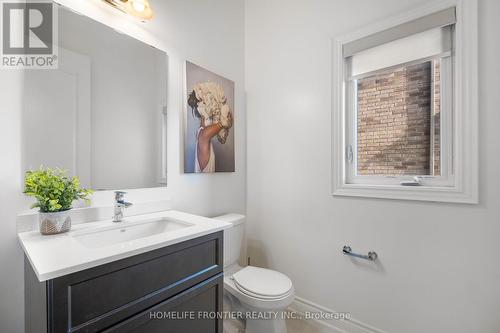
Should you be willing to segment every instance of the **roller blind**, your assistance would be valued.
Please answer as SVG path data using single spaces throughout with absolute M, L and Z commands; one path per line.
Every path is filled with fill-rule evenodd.
M 456 7 L 452 7 L 411 21 L 376 33 L 354 41 L 347 43 L 343 45 L 343 53 L 344 57 L 349 57 L 364 50 L 419 33 L 436 28 L 452 25 L 452 24 L 456 23 Z
M 349 58 L 351 65 L 351 76 L 357 76 L 380 69 L 391 67 L 420 59 L 431 57 L 451 51 L 453 47 L 453 26 L 456 21 L 455 11 L 455 7 L 453 7 L 406 23 L 348 43 L 343 45 L 343 53 L 345 58 Z

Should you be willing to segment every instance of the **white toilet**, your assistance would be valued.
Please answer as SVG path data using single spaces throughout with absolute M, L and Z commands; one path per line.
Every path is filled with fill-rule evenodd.
M 295 294 L 292 282 L 286 275 L 272 270 L 250 266 L 243 268 L 237 264 L 243 243 L 245 216 L 237 214 L 228 214 L 214 218 L 233 224 L 230 228 L 224 230 L 224 287 L 226 291 L 239 300 L 243 312 L 252 315 L 246 319 L 246 333 L 287 333 L 285 320 L 283 313 L 292 302 Z

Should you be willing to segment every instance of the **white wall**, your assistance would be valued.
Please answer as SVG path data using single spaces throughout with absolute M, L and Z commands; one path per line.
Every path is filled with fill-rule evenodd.
M 442 332 L 500 332 L 500 267 L 498 263 L 500 224 L 500 180 L 497 176 L 500 165 L 498 146 L 500 141 L 499 84 L 500 69 L 498 59 L 500 48 L 498 41 L 500 3 L 496 0 L 479 0 L 480 30 L 480 205 L 458 205 L 334 197 L 330 196 L 331 118 L 331 39 L 360 27 L 422 4 L 420 0 L 291 0 L 251 0 L 245 2 L 246 37 L 245 41 L 248 124 L 248 176 L 247 209 L 249 233 L 249 250 L 253 264 L 269 266 L 284 272 L 292 278 L 298 296 L 333 310 L 350 312 L 354 318 L 384 331 L 401 333 Z M 355 263 L 341 254 L 341 247 L 349 243 L 355 251 L 376 250 L 380 257 L 379 264 Z
M 244 85 L 244 9 L 243 0 L 216 0 L 212 1 L 198 0 L 152 0 L 156 15 L 154 20 L 145 24 L 130 19 L 100 1 L 62 0 L 61 3 L 123 31 L 146 40 L 151 43 L 166 50 L 169 55 L 168 120 L 168 185 L 167 189 L 137 190 L 131 191 L 130 198 L 143 198 L 147 197 L 162 198 L 171 197 L 174 208 L 203 215 L 214 215 L 226 212 L 245 212 L 245 163 L 246 149 Z M 236 138 L 236 172 L 229 174 L 205 175 L 183 175 L 180 170 L 181 160 L 180 147 L 181 142 L 180 121 L 183 99 L 182 83 L 183 77 L 183 59 L 187 59 L 236 82 L 235 128 Z M 22 81 L 22 74 L 16 71 L 0 71 L 0 99 L 2 103 L 0 115 L 0 151 L 2 155 L 0 166 L 0 220 L 2 227 L 0 233 L 0 320 L 2 332 L 23 332 L 23 262 L 22 253 L 16 239 L 16 216 L 26 205 L 21 193 L 21 155 L 20 148 L 21 132 L 20 128 Z
M 0 150 L 1 154 L 0 171 L 0 286 L 0 322 L 2 331 L 15 333 L 23 331 L 23 308 L 24 304 L 23 267 L 23 254 L 16 237 L 16 216 L 23 203 L 21 196 L 21 141 L 20 130 L 21 126 L 22 92 L 23 79 L 21 71 L 9 70 L 0 70 L 0 99 L 2 104 L 0 111 Z

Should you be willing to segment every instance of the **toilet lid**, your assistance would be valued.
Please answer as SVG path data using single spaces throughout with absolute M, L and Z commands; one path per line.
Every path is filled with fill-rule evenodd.
M 292 288 L 292 282 L 287 276 L 279 272 L 267 269 L 249 266 L 233 274 L 233 279 L 238 288 L 243 290 L 241 291 L 246 291 L 251 295 L 266 298 L 276 298 L 288 294 Z

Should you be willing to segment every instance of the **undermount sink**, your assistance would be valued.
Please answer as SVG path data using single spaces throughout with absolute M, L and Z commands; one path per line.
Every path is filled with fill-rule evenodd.
M 175 231 L 193 226 L 193 224 L 188 223 L 166 218 L 159 218 L 146 221 L 136 222 L 118 222 L 115 226 L 107 228 L 82 232 L 74 234 L 73 237 L 84 246 L 88 248 L 99 248 L 133 241 L 139 239 Z

